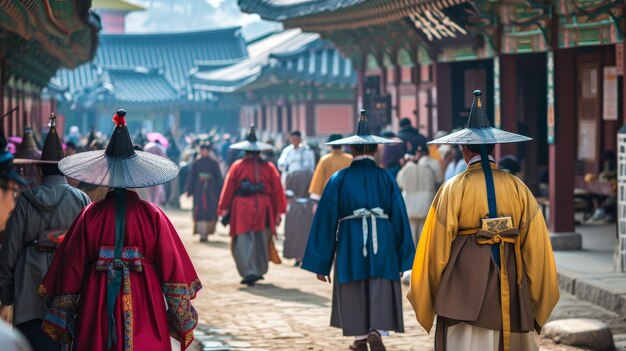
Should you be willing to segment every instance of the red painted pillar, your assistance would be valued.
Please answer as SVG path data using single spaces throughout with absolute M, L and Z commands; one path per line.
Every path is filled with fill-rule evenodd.
M 436 106 L 437 110 L 438 129 L 450 132 L 453 126 L 452 115 L 452 75 L 451 64 L 447 63 L 433 63 L 433 83 L 436 87 L 436 97 L 433 97 L 431 104 Z M 433 108 L 432 106 L 428 108 Z
M 576 93 L 577 83 L 575 79 L 576 75 L 576 54 L 575 49 L 560 49 L 555 51 L 554 58 L 555 128 L 555 142 L 549 146 L 549 185 L 550 207 L 550 232 L 557 233 L 575 232 L 574 206 L 575 169 L 576 151 L 573 142 L 576 138 Z
M 501 128 L 507 131 L 513 132 L 517 132 L 518 114 L 518 108 L 517 103 L 518 99 L 517 60 L 517 55 L 502 55 L 499 57 L 500 67 L 500 98 L 501 114 Z M 507 144 L 498 144 L 496 151 L 497 159 L 505 155 L 517 155 L 518 143 L 509 143 Z

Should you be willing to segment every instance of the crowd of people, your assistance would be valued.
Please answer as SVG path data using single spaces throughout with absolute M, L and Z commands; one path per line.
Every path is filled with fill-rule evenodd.
M 287 146 L 278 151 L 273 142 L 260 142 L 253 126 L 239 143 L 229 135 L 210 134 L 184 138 L 154 133 L 130 135 L 122 109 L 115 114 L 113 135 L 107 140 L 94 130 L 85 138 L 72 126 L 63 151 L 53 116 L 41 153 L 27 131 L 15 154 L 30 148 L 30 158 L 14 159 L 10 152 L 0 152 L 0 201 L 13 201 L 19 184 L 24 185 L 4 229 L 0 254 L 0 300 L 3 306 L 13 306 L 12 321 L 20 335 L 0 329 L 0 337 L 14 338 L 16 350 L 60 350 L 62 344 L 71 344 L 73 350 L 130 350 L 135 344 L 149 349 L 170 350 L 170 334 L 184 350 L 190 345 L 198 316 L 190 303 L 202 286 L 178 234 L 160 207 L 180 205 L 181 198 L 192 197 L 193 232 L 205 243 L 216 230 L 218 221 L 229 228 L 233 261 L 244 285 L 253 286 L 267 277 L 269 262 L 282 263 L 275 241 L 281 221 L 285 220 L 282 258 L 290 259 L 321 281 L 333 284 L 331 324 L 355 339 L 348 349 L 360 351 L 385 351 L 383 337 L 404 330 L 401 281 L 410 285 L 408 298 L 421 325 L 429 332 L 437 315 L 435 350 L 538 350 L 537 333 L 558 300 L 556 270 L 545 221 L 530 190 L 512 174 L 516 168 L 510 163 L 500 169 L 492 156 L 495 143 L 528 141 L 526 137 L 492 128 L 482 111 L 477 90 L 466 129 L 450 133 L 439 132 L 430 143 L 406 118 L 400 121 L 400 131 L 371 135 L 363 109 L 354 136 L 330 135 L 325 156 L 307 144 L 298 130 L 290 131 Z M 0 149 L 6 145 L 4 135 L 0 135 Z

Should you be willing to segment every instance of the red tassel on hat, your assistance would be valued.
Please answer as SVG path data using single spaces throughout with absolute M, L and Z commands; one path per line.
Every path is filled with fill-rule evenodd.
M 114 116 L 112 120 L 118 127 L 125 126 L 126 126 L 126 122 L 125 115 L 126 114 L 124 110 L 119 110 Z

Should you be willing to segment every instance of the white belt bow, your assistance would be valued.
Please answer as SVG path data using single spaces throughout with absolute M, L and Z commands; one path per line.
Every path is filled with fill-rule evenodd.
M 340 219 L 337 228 L 336 237 L 338 241 L 339 230 L 341 222 L 345 220 L 362 218 L 363 246 L 363 256 L 367 258 L 367 241 L 369 230 L 367 219 L 369 217 L 372 223 L 372 242 L 374 255 L 376 255 L 378 251 L 377 222 L 376 218 L 389 219 L 388 215 L 384 213 L 384 210 L 379 207 L 370 209 L 362 208 L 353 211 L 353 214 Z

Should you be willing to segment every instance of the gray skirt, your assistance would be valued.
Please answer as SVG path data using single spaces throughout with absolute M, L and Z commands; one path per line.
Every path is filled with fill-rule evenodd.
M 333 286 L 333 294 L 330 326 L 342 328 L 344 336 L 355 336 L 366 335 L 373 329 L 388 331 L 404 332 L 402 305 L 402 293 L 400 281 L 394 281 L 378 278 L 373 278 L 345 283 L 336 284 L 336 274 Z
M 251 275 L 261 276 L 267 273 L 269 256 L 268 244 L 272 234 L 268 231 L 262 232 L 250 232 L 236 235 L 232 238 L 233 242 L 233 254 L 237 269 L 241 277 L 245 277 Z
M 299 260 L 303 258 L 306 247 L 313 218 L 313 201 L 306 199 L 295 199 L 290 202 L 288 211 L 285 218 L 285 237 L 283 255 L 286 258 L 293 258 Z

